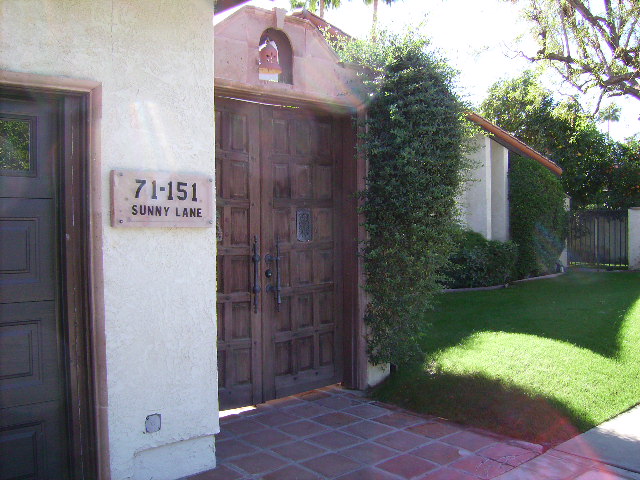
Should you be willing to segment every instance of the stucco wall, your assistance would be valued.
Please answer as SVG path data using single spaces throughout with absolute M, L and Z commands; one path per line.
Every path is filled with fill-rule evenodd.
M 492 240 L 507 241 L 509 237 L 508 168 L 508 150 L 488 136 L 479 133 L 474 139 L 475 146 L 470 159 L 473 165 L 472 169 L 469 173 L 469 178 L 462 187 L 462 192 L 459 198 L 461 221 L 470 229 L 481 234 L 486 238 Z
M 214 176 L 212 0 L 159 0 L 149 1 L 114 0 L 1 0 L 0 70 L 95 80 L 102 83 L 101 163 L 102 185 L 92 185 L 102 192 L 106 353 L 111 479 L 172 479 L 214 466 L 214 433 L 218 431 L 215 341 L 215 230 L 158 228 L 114 229 L 109 226 L 109 172 L 112 168 L 206 173 Z M 162 430 L 153 434 L 144 434 L 145 416 L 154 413 L 162 414 Z
M 215 86 L 241 91 L 249 91 L 274 97 L 278 97 L 354 107 L 359 106 L 361 102 L 354 93 L 354 87 L 358 81 L 355 71 L 341 64 L 338 57 L 328 45 L 316 27 L 307 20 L 289 16 L 277 19 L 276 10 L 267 10 L 251 6 L 244 6 L 215 16 Z M 258 51 L 260 36 L 268 28 L 276 28 L 285 33 L 291 44 L 293 84 L 278 83 L 258 79 L 259 56 Z
M 491 157 L 491 240 L 505 241 L 509 240 L 509 211 L 508 188 L 508 150 L 504 147 L 492 139 L 490 142 Z
M 463 187 L 463 192 L 461 196 L 461 210 L 462 220 L 468 228 L 483 235 L 486 239 L 491 239 L 492 228 L 491 223 L 491 141 L 489 137 L 482 135 L 478 135 L 474 140 L 475 148 L 471 156 L 474 167 L 469 176 L 470 178 Z

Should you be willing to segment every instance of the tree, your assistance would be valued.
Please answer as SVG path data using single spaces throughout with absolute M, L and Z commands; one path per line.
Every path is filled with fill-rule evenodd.
M 607 133 L 610 134 L 610 123 L 620 121 L 621 112 L 621 108 L 615 104 L 611 104 L 606 107 L 600 109 L 596 116 L 596 120 L 601 123 L 607 122 Z
M 494 84 L 490 89 L 488 97 L 480 107 L 485 117 L 561 165 L 564 170 L 561 179 L 566 193 L 572 197 L 572 207 L 579 208 L 598 206 L 612 208 L 623 208 L 635 202 L 633 167 L 639 164 L 634 159 L 633 148 L 612 140 L 609 136 L 599 131 L 596 122 L 574 101 L 557 102 L 551 92 L 541 87 L 534 73 L 525 72 L 522 76 Z
M 337 8 L 341 5 L 341 0 L 290 0 L 290 5 L 292 9 L 299 8 L 306 8 L 315 13 L 319 11 L 318 15 L 322 18 L 324 17 L 325 8 Z
M 378 10 L 379 0 L 364 0 L 365 5 L 373 5 L 373 14 L 372 31 L 374 32 L 374 36 L 377 27 L 378 19 Z M 383 0 L 386 4 L 390 5 L 398 0 Z
M 525 56 L 533 62 L 544 61 L 556 69 L 565 80 L 582 92 L 595 88 L 600 90 L 598 106 L 603 96 L 617 96 L 628 95 L 640 101 L 640 2 L 636 0 L 535 0 L 510 0 L 515 3 L 519 1 L 528 4 L 524 14 L 533 24 L 533 31 L 537 37 L 539 48 L 535 55 Z

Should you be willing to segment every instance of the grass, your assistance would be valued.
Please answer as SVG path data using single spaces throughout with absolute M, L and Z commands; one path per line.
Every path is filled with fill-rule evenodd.
M 401 405 L 410 409 L 542 444 L 556 444 L 607 420 L 640 402 L 640 274 L 631 272 L 609 273 L 572 273 L 555 278 L 522 283 L 500 290 L 442 294 L 439 307 L 425 320 L 420 336 L 426 355 L 423 364 L 402 367 L 373 394 L 380 400 Z

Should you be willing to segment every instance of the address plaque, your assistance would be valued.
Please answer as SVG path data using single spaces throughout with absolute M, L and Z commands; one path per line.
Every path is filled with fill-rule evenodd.
M 213 204 L 213 179 L 207 175 L 149 171 L 111 170 L 111 222 L 113 227 L 213 227 L 215 223 Z

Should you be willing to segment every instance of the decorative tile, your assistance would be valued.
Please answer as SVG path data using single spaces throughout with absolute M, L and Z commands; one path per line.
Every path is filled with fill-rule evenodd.
M 353 406 L 344 410 L 344 413 L 346 413 L 364 418 L 369 419 L 383 415 L 388 413 L 389 411 L 383 408 L 374 405 L 368 404 Z
M 341 410 L 353 406 L 357 405 L 361 402 L 347 398 L 343 396 L 331 396 L 333 397 L 321 399 L 313 402 L 317 404 L 333 410 Z
M 477 480 L 478 477 L 473 476 L 461 471 L 445 467 L 433 472 L 428 474 L 420 480 Z M 528 480 L 540 480 L 532 477 Z
M 318 473 L 327 477 L 336 477 L 357 469 L 361 465 L 354 461 L 341 455 L 331 453 L 321 457 L 306 461 L 302 465 Z
M 528 450 L 513 446 L 504 444 L 495 444 L 497 445 L 490 446 L 479 451 L 478 454 L 497 461 L 501 463 L 505 463 L 512 466 L 518 466 L 538 456 L 537 454 Z
M 464 457 L 450 465 L 452 467 L 463 470 L 481 479 L 486 480 L 492 479 L 513 469 L 513 467 L 474 454 Z
M 256 446 L 264 448 L 270 447 L 287 442 L 292 440 L 293 438 L 281 432 L 272 429 L 269 429 L 254 433 L 241 437 L 242 440 Z
M 327 430 L 326 427 L 314 422 L 304 420 L 296 422 L 287 424 L 278 428 L 288 434 L 297 437 L 304 437 L 320 433 Z
M 338 451 L 363 441 L 360 438 L 336 431 L 329 431 L 329 432 L 314 436 L 305 440 L 322 446 L 330 450 Z
M 389 474 L 384 471 L 375 468 L 369 467 L 364 468 L 340 477 L 338 480 L 396 480 L 397 476 Z
M 303 460 L 326 453 L 326 450 L 318 446 L 303 442 L 297 442 L 289 444 L 282 445 L 269 449 L 277 454 L 295 461 L 299 461 Z
M 408 428 L 407 430 L 413 433 L 425 436 L 432 438 L 438 438 L 453 434 L 461 431 L 461 429 L 449 424 L 438 422 L 432 422 L 419 425 Z
M 424 445 L 426 442 L 425 438 L 402 431 L 398 431 L 376 439 L 375 442 L 395 449 L 401 451 L 406 452 L 420 446 Z
M 273 427 L 276 426 L 281 426 L 301 419 L 296 416 L 276 410 L 277 411 L 272 411 L 253 417 L 252 420 L 259 422 L 265 425 Z
M 286 409 L 287 413 L 300 417 L 305 418 L 310 418 L 326 414 L 331 412 L 331 410 L 311 402 L 306 402 L 302 405 Z
M 377 467 L 406 479 L 409 479 L 425 473 L 436 468 L 435 464 L 411 455 L 404 455 L 391 459 L 376 466 Z
M 355 423 L 343 428 L 342 430 L 351 434 L 367 439 L 379 436 L 394 431 L 391 427 L 375 422 L 367 421 L 360 421 L 362 422 Z
M 229 463 L 238 467 L 250 474 L 258 474 L 274 470 L 284 466 L 288 463 L 270 454 L 260 452 L 255 454 L 250 455 L 232 460 Z
M 298 398 L 307 401 L 312 401 L 331 397 L 330 393 L 325 393 L 321 391 L 315 390 L 311 390 L 313 391 L 306 392 L 295 396 Z
M 452 445 L 458 446 L 470 451 L 476 451 L 482 448 L 496 443 L 496 439 L 468 431 L 461 431 L 448 436 L 444 439 L 442 441 Z
M 465 456 L 464 451 L 459 448 L 437 442 L 433 442 L 412 451 L 411 454 L 424 458 L 440 465 L 446 465 Z
M 221 432 L 231 432 L 232 434 L 239 435 L 256 432 L 265 429 L 265 425 L 261 424 L 249 419 L 243 419 L 238 421 L 226 424 L 221 427 Z
M 216 458 L 218 462 L 241 455 L 252 453 L 258 451 L 253 447 L 235 439 L 231 439 L 215 443 L 215 450 Z
M 375 421 L 394 427 L 399 428 L 403 428 L 420 423 L 424 423 L 424 419 L 411 415 L 399 412 L 395 412 L 393 413 L 376 418 Z
M 323 415 L 314 418 L 314 421 L 333 428 L 337 428 L 341 427 L 360 421 L 360 418 L 350 415 L 338 412 L 330 413 Z
M 393 450 L 371 442 L 367 442 L 344 450 L 340 452 L 343 455 L 356 460 L 366 465 L 374 465 L 391 457 L 398 455 L 397 451 Z
M 321 480 L 321 477 L 313 473 L 298 466 L 294 465 L 289 466 L 284 468 L 263 476 L 262 478 L 266 480 Z
M 185 480 L 237 480 L 245 476 L 225 466 L 221 465 L 212 470 L 206 471 L 189 477 Z

